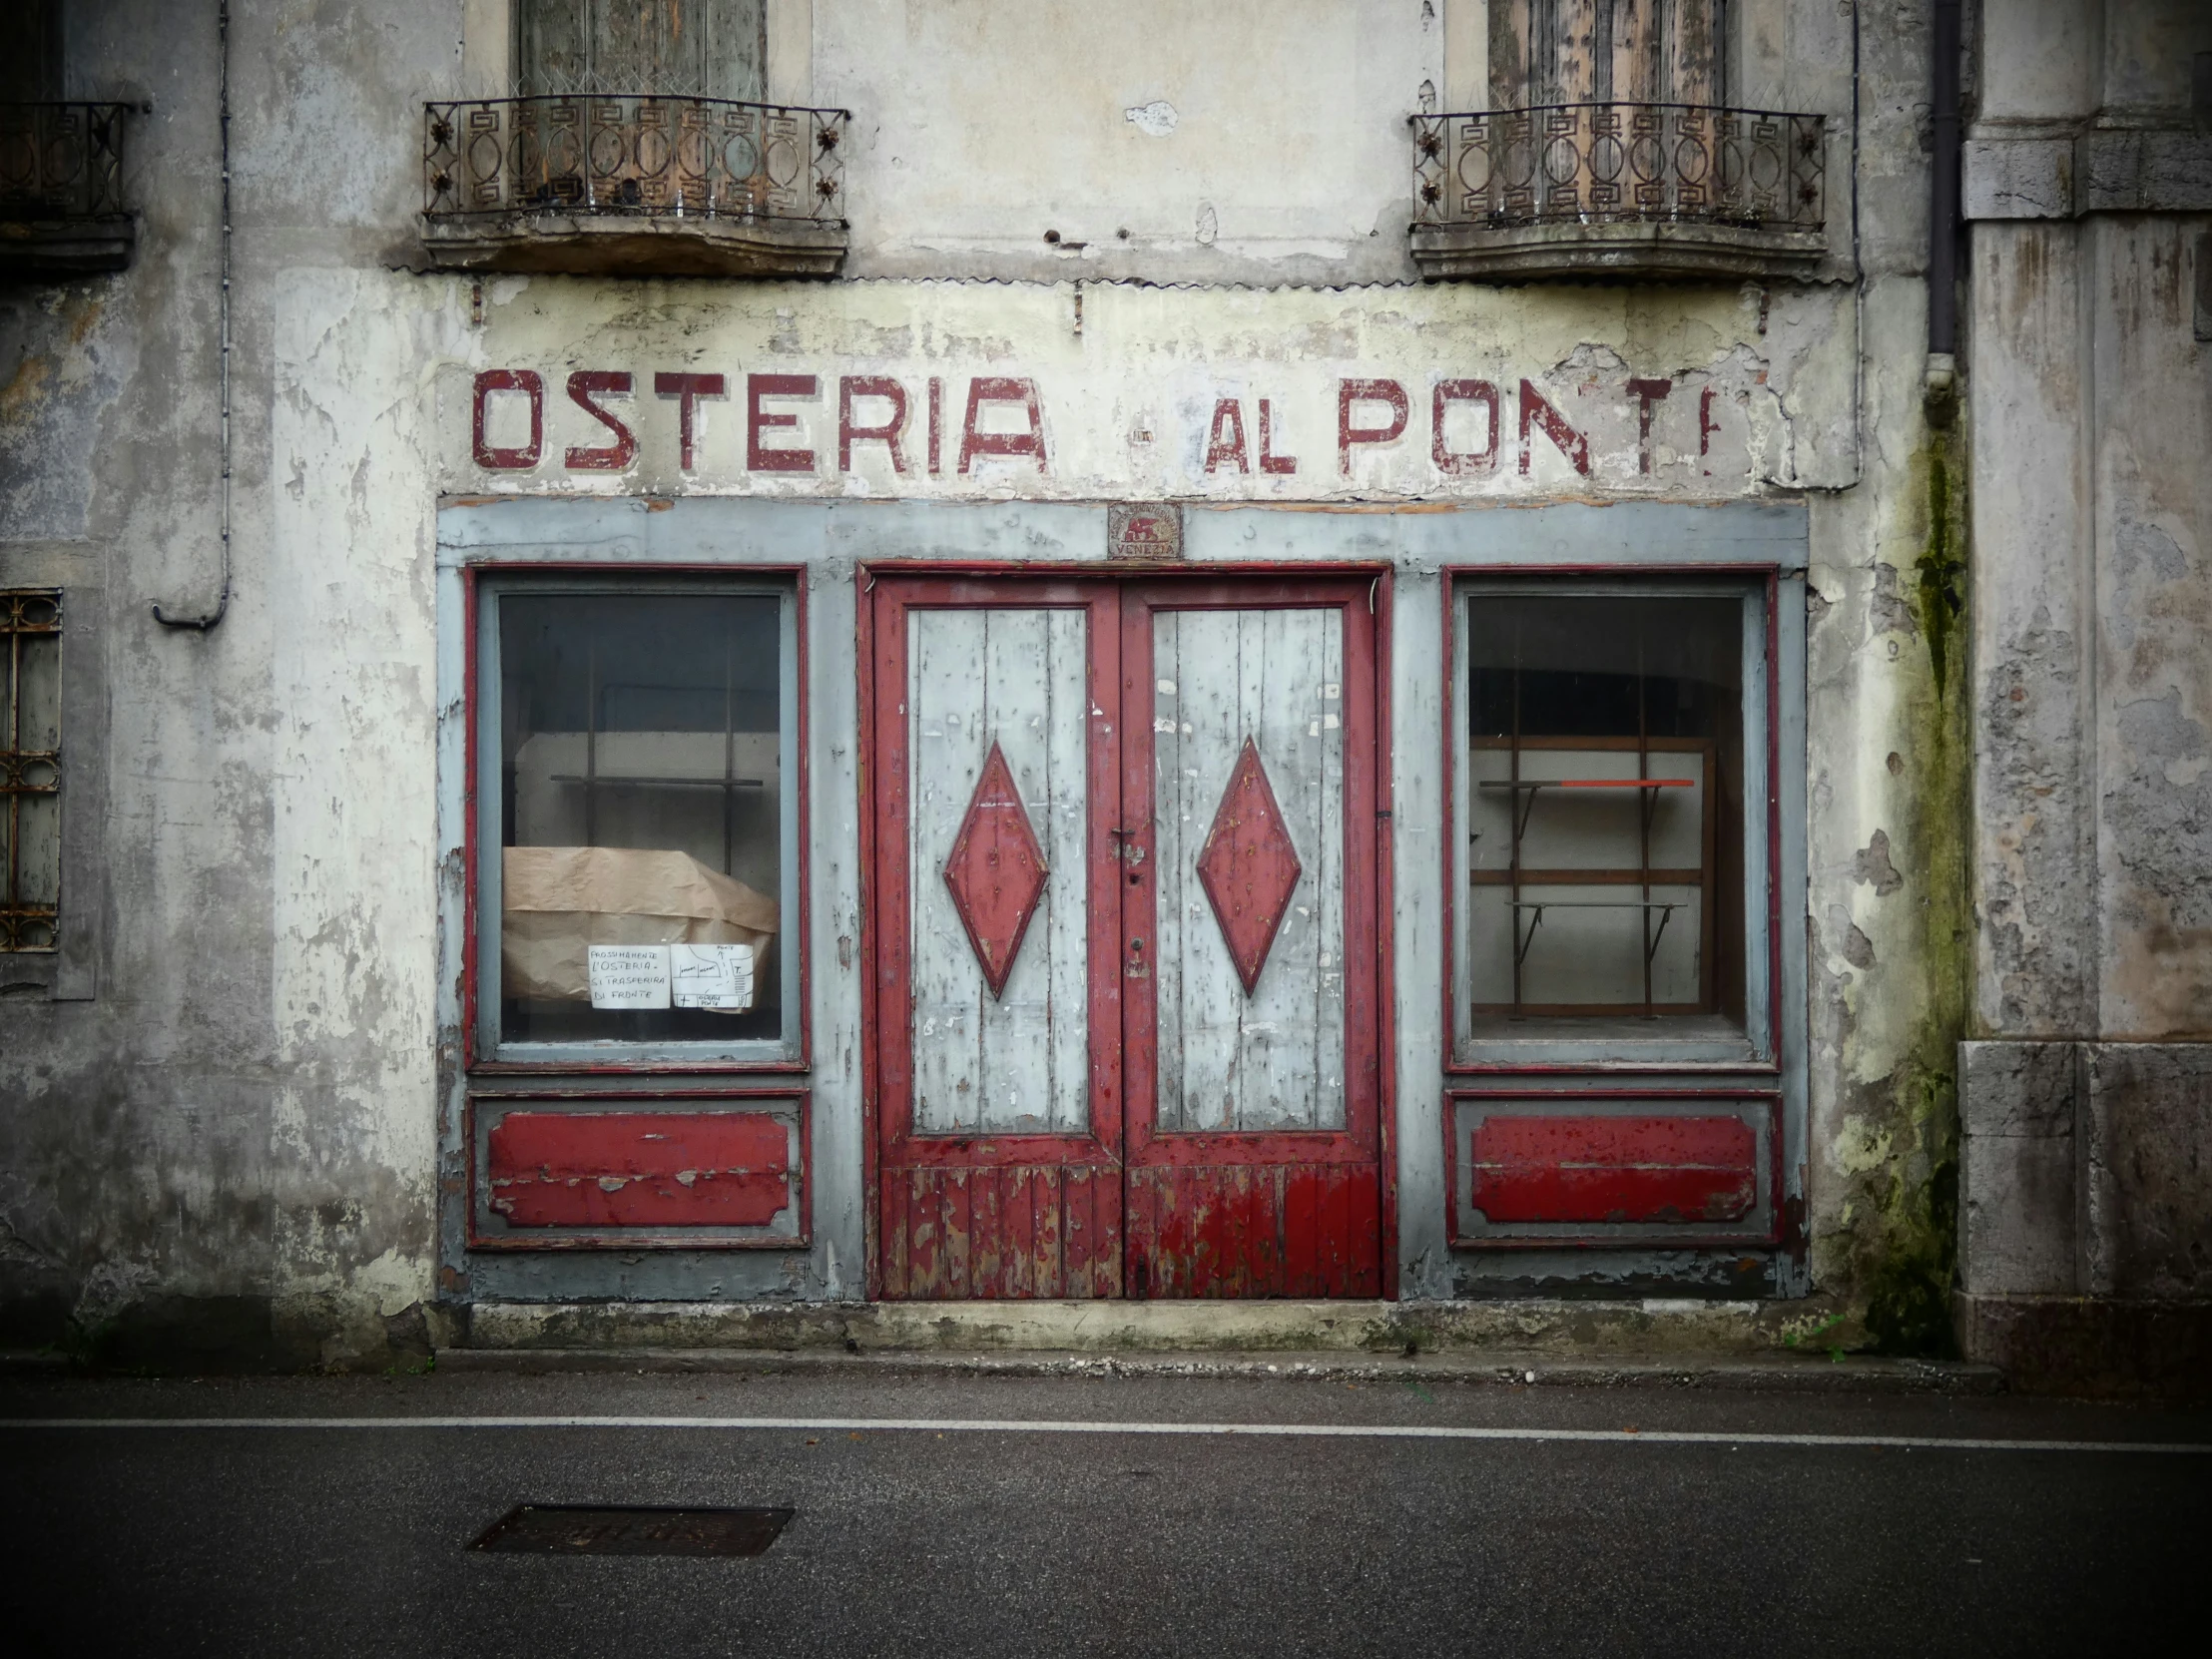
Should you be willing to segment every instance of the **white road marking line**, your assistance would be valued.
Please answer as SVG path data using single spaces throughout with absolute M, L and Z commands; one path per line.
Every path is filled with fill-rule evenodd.
M 112 1429 L 392 1430 L 459 1429 L 668 1429 L 750 1431 L 945 1432 L 1215 1436 L 1745 1445 L 2185 1455 L 2212 1454 L 2212 1442 L 2110 1441 L 1797 1432 L 1560 1428 L 1401 1424 L 1397 1425 L 997 1419 L 549 1414 L 543 1415 L 145 1417 L 0 1418 L 0 1430 Z

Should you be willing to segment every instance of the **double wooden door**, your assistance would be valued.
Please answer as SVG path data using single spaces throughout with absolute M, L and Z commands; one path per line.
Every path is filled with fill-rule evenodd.
M 892 1298 L 1373 1297 L 1383 1291 L 1378 702 L 1375 585 L 1370 578 L 962 578 L 877 576 L 868 594 L 869 1032 L 874 1064 L 873 1276 L 879 1294 Z

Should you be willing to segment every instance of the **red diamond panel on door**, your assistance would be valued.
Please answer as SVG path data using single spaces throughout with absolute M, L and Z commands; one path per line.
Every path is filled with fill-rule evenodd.
M 1001 998 L 1026 929 L 1045 887 L 1045 860 L 998 743 L 994 741 L 944 870 L 944 878 L 993 997 Z
M 1127 1273 L 1131 1295 L 1152 1297 L 1377 1296 L 1387 1290 L 1381 1094 L 1378 814 L 1382 780 L 1378 742 L 1376 632 L 1369 580 L 1155 583 L 1125 591 L 1122 613 L 1124 830 L 1143 883 L 1123 887 L 1127 1116 Z
M 1254 993 L 1265 961 L 1303 870 L 1253 740 L 1247 739 L 1196 866 L 1248 998 Z

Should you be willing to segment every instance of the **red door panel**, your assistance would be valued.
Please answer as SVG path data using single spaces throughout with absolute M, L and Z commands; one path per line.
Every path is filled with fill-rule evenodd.
M 1154 1297 L 1346 1297 L 1382 1295 L 1377 810 L 1378 770 L 1375 626 L 1369 579 L 1156 582 L 1126 589 L 1122 606 L 1123 811 L 1132 879 L 1123 885 L 1130 1294 Z

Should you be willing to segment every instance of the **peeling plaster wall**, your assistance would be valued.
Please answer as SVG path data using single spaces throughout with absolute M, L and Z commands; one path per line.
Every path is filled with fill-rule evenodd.
M 0 294 L 0 581 L 96 567 L 107 648 L 106 730 L 72 736 L 71 767 L 98 766 L 111 808 L 98 826 L 100 982 L 90 1001 L 0 995 L 0 1302 L 74 1314 L 84 1329 L 219 1303 L 272 1352 L 332 1364 L 383 1352 L 387 1322 L 437 1295 L 439 1045 L 434 511 L 439 491 L 1415 500 L 1806 496 L 1813 502 L 1811 885 L 1804 919 L 1812 945 L 1811 1284 L 1854 1321 L 1895 1264 L 1911 1287 L 1945 1271 L 1939 1214 L 1954 1137 L 1945 1088 L 1956 997 L 1954 676 L 1938 684 L 1945 620 L 1931 609 L 1932 445 L 1918 396 L 1925 323 L 1925 6 L 1868 0 L 1859 19 L 1863 294 L 1847 280 L 1761 286 L 1382 286 L 1407 277 L 1405 113 L 1444 70 L 1440 9 L 1389 0 L 1210 11 L 1149 4 L 1102 32 L 1075 6 L 823 4 L 780 11 L 780 86 L 854 109 L 852 275 L 881 280 L 792 285 L 486 278 L 479 324 L 472 281 L 404 275 L 419 194 L 420 100 L 467 88 L 501 8 L 481 0 L 234 5 L 236 592 L 225 624 L 206 636 L 156 629 L 147 601 L 195 611 L 213 602 L 217 522 L 214 28 L 194 9 L 87 4 L 85 90 L 157 101 L 133 130 L 130 195 L 144 210 L 137 264 L 117 277 Z M 766 478 L 743 469 L 742 397 L 708 408 L 696 473 L 675 466 L 674 404 L 638 391 L 639 461 L 625 473 L 570 473 L 558 456 L 600 435 L 553 378 L 572 366 L 632 368 L 1035 377 L 1054 461 L 1043 480 L 1004 465 L 965 480 L 891 475 L 871 444 L 851 471 Z M 1433 467 L 1425 416 L 1434 380 L 1460 375 L 1536 384 L 1592 439 L 1587 478 L 1538 437 L 1524 475 L 1509 425 L 1495 469 L 1463 476 Z M 849 1049 L 818 1040 L 817 1251 L 747 1272 L 820 1296 L 857 1283 L 858 1102 Z M 1826 0 L 1761 0 L 1745 8 L 1747 80 L 1766 101 L 1849 120 L 1854 17 Z M 530 474 L 486 474 L 469 459 L 472 374 L 514 364 L 548 372 L 547 459 Z M 1296 479 L 1204 472 L 1204 439 L 1220 396 L 1255 401 L 1275 387 L 1305 425 Z M 1405 436 L 1338 469 L 1333 389 L 1345 375 L 1398 377 L 1414 410 Z M 2192 505 L 2145 499 L 2135 518 L 2111 520 L 2111 580 L 2160 583 L 2166 534 L 2193 571 Z M 2196 700 L 2114 705 L 2115 737 L 2186 772 Z M 825 842 L 816 859 L 818 981 L 853 933 L 848 860 Z M 817 727 L 817 835 L 850 831 L 852 730 Z M 843 566 L 815 572 L 818 692 L 852 624 Z M 1654 471 L 1640 468 L 1629 372 L 1681 377 L 1658 414 Z M 1723 393 L 1719 464 L 1696 453 L 1697 391 Z M 829 399 L 789 441 L 834 449 Z M 2141 648 L 2172 654 L 2187 622 L 2178 610 Z M 1850 180 L 1830 173 L 1831 216 L 1846 237 Z M 2182 889 L 2172 928 L 2203 926 Z
M 227 620 L 208 635 L 159 629 L 149 603 L 192 615 L 216 603 L 220 510 L 216 40 L 213 9 L 118 3 L 73 7 L 72 84 L 81 94 L 154 100 L 129 135 L 126 197 L 141 209 L 138 255 L 128 273 L 79 282 L 0 290 L 0 582 L 65 581 L 104 635 L 103 722 L 72 724 L 64 739 L 70 801 L 108 800 L 105 816 L 67 830 L 91 837 L 98 884 L 63 897 L 96 935 L 97 981 L 89 1000 L 49 1000 L 34 986 L 0 991 L 0 1300 L 19 1340 L 52 1340 L 65 1313 L 91 1348 L 124 1358 L 147 1348 L 308 1364 L 384 1353 L 386 1319 L 431 1295 L 434 1127 L 420 1108 L 432 1090 L 430 512 L 418 363 L 439 345 L 413 285 L 380 270 L 380 250 L 404 234 L 415 188 L 410 103 L 449 68 L 456 34 L 442 7 L 234 7 L 236 586 Z

